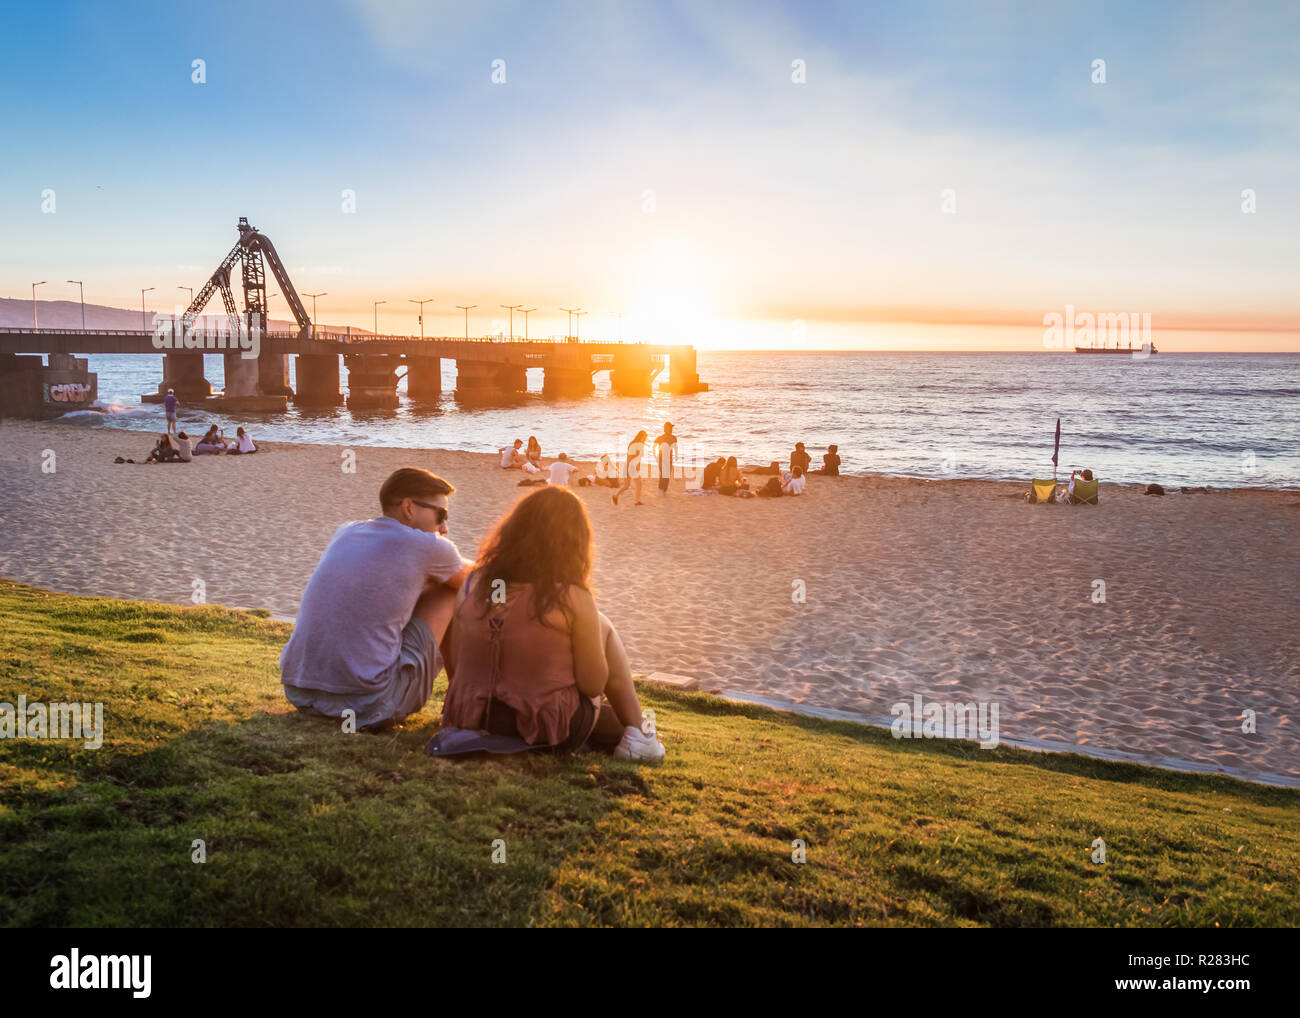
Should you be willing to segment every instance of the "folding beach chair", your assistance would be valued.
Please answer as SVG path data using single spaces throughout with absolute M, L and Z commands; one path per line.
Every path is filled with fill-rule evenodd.
M 1054 478 L 1049 480 L 1031 479 L 1031 491 L 1026 494 L 1026 502 L 1041 504 L 1053 504 L 1057 501 L 1055 494 L 1057 482 Z
M 1098 493 L 1099 479 L 1086 480 L 1077 477 L 1074 482 L 1074 491 L 1067 501 L 1071 504 L 1088 504 L 1095 505 L 1099 504 Z

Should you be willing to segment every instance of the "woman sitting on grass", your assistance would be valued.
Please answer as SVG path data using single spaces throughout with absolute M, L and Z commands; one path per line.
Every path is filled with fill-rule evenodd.
M 525 496 L 497 525 L 481 547 L 479 562 L 460 591 L 452 621 L 445 664 L 449 679 L 442 717 L 442 725 L 520 738 L 530 744 L 573 753 L 586 742 L 624 759 L 659 761 L 665 750 L 654 734 L 643 734 L 641 712 L 626 651 L 608 618 L 598 611 L 589 585 L 593 555 L 592 529 L 584 502 L 564 487 L 547 487 Z

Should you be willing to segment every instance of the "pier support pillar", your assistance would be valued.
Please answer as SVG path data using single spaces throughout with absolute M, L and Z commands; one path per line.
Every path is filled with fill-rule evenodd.
M 225 382 L 224 395 L 228 397 L 249 397 L 259 395 L 258 389 L 259 373 L 257 358 L 244 358 L 239 351 L 227 351 L 223 356 Z
M 669 350 L 669 371 L 670 377 L 666 387 L 668 391 L 679 394 L 708 391 L 708 384 L 700 382 L 697 370 L 696 350 L 692 347 L 680 347 Z
M 258 378 L 259 395 L 293 396 L 293 392 L 290 386 L 289 355 L 262 353 L 256 359 Z
M 296 404 L 315 406 L 336 406 L 344 402 L 340 389 L 340 364 L 338 354 L 321 354 L 317 355 L 298 355 L 296 363 L 297 392 L 294 398 Z
M 587 369 L 546 366 L 544 370 L 543 395 L 549 397 L 573 397 L 589 395 L 595 388 L 591 371 Z
M 484 398 L 497 397 L 527 390 L 526 367 L 498 362 L 457 359 L 457 383 L 456 394 L 458 398 Z
M 88 372 L 88 361 L 66 354 L 48 354 L 48 364 L 43 364 L 40 356 L 22 356 L 6 354 L 0 356 L 0 417 L 31 419 L 48 419 L 73 410 L 88 408 L 97 398 L 97 375 Z
M 653 380 L 662 370 L 663 365 L 660 359 L 643 350 L 634 348 L 626 350 L 621 350 L 615 354 L 610 378 L 612 390 L 620 395 L 635 397 L 647 397 L 652 394 Z
M 348 374 L 348 394 L 346 402 L 349 409 L 396 409 L 398 405 L 396 371 L 401 362 L 401 355 L 372 354 L 368 355 L 343 355 Z
M 406 355 L 407 369 L 407 389 L 409 398 L 417 400 L 436 401 L 441 395 L 441 358 L 434 356 Z
M 211 386 L 204 376 L 204 355 L 200 352 L 186 352 L 163 354 L 163 379 L 158 388 L 158 392 L 165 395 L 169 388 L 173 389 L 177 398 L 183 401 L 197 401 L 205 399 L 211 395 Z

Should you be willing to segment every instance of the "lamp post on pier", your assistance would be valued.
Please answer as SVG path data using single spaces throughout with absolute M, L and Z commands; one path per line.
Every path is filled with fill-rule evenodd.
M 423 319 L 423 303 L 434 302 L 435 299 L 431 298 L 423 300 L 408 299 L 408 301 L 419 305 L 419 313 L 420 335 L 421 340 L 424 340 Z
M 565 311 L 569 314 L 568 327 L 566 333 L 566 340 L 572 340 L 573 336 L 573 315 L 580 309 L 571 309 L 562 307 L 559 309 Z
M 523 305 L 513 305 L 515 306 L 500 305 L 501 308 L 509 310 L 510 313 L 509 318 L 509 337 L 512 342 L 513 340 L 513 310 L 518 309 L 523 307 Z
M 80 289 L 80 297 L 81 309 L 82 327 L 84 332 L 86 328 L 85 319 L 84 288 L 82 281 L 67 280 L 68 283 L 74 283 L 78 285 Z
M 326 296 L 329 292 L 309 293 L 304 292 L 304 296 L 311 297 L 313 301 L 312 324 L 312 334 L 314 339 L 314 332 L 316 325 L 316 299 L 321 296 Z
M 377 322 L 377 309 L 380 304 L 387 303 L 387 300 L 374 301 L 374 331 L 373 336 L 378 337 Z
M 469 338 L 468 333 L 468 310 L 475 309 L 479 306 L 477 305 L 465 306 L 457 305 L 456 307 L 465 311 L 465 337 L 468 342 Z
M 525 342 L 528 342 L 528 314 L 538 309 L 534 307 L 524 307 L 520 307 L 521 312 L 524 316 L 525 322 Z
M 40 285 L 45 285 L 46 281 L 40 281 L 31 283 L 32 289 L 33 317 L 33 325 L 34 331 L 39 331 L 36 295 L 36 287 Z
M 575 331 L 574 342 L 580 342 L 580 317 L 588 313 L 587 311 L 577 310 L 572 314 L 575 320 Z
M 148 331 L 147 315 L 145 307 L 145 294 L 155 289 L 155 287 L 151 287 L 147 288 L 142 288 L 142 327 L 144 331 Z

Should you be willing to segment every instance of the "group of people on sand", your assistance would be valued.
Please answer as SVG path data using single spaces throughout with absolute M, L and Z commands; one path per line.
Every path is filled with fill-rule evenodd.
M 452 733 L 509 738 L 521 748 L 573 752 L 585 746 L 628 760 L 656 762 L 665 752 L 638 700 L 627 653 L 617 631 L 598 607 L 591 585 L 593 558 L 592 528 L 584 502 L 565 485 L 549 485 L 524 495 L 494 526 L 472 562 L 464 559 L 447 535 L 453 485 L 424 469 L 404 466 L 387 478 L 379 492 L 380 516 L 342 525 L 331 539 L 305 589 L 294 630 L 280 657 L 285 696 L 302 712 L 343 720 L 361 731 L 381 731 L 398 724 L 429 702 L 435 677 L 445 667 L 448 677 L 439 737 Z
M 645 459 L 648 432 L 640 429 L 628 445 L 627 450 L 625 480 L 612 497 L 614 505 L 619 505 L 619 498 L 635 484 L 635 505 L 644 505 L 642 482 L 649 472 Z M 672 422 L 665 422 L 662 433 L 654 440 L 650 449 L 651 455 L 657 460 L 659 472 L 658 488 L 661 495 L 667 494 L 674 467 L 678 439 L 673 430 Z
M 773 461 L 769 468 L 753 468 L 752 473 L 775 475 L 755 491 L 741 469 L 735 456 L 720 457 L 704 466 L 699 491 L 741 497 L 775 497 L 804 494 L 809 473 L 838 477 L 841 460 L 836 445 L 830 445 L 823 459 L 823 466 L 817 470 L 809 470 L 811 460 L 803 442 L 798 442 L 790 455 L 790 470 L 782 470 L 778 461 Z M 616 506 L 624 492 L 635 486 L 635 505 L 642 505 L 642 480 L 648 473 L 645 462 L 649 432 L 642 430 L 637 433 L 628 445 L 625 477 L 622 485 L 612 498 Z M 672 423 L 665 423 L 663 433 L 655 439 L 649 451 L 658 462 L 659 492 L 666 495 L 673 472 L 677 442 Z
M 752 474 L 772 475 L 763 485 L 753 490 L 738 465 L 736 457 L 721 457 L 704 467 L 701 489 L 725 495 L 768 497 L 795 496 L 804 494 L 809 474 L 838 476 L 841 461 L 837 445 L 830 445 L 823 459 L 823 467 L 816 470 L 810 470 L 811 458 L 802 442 L 798 442 L 790 456 L 789 470 L 782 469 L 778 460 L 773 462 L 766 468 L 752 468 Z
M 212 425 L 196 444 L 183 429 L 175 434 L 165 433 L 160 436 L 144 462 L 148 463 L 191 462 L 193 457 L 199 455 L 248 455 L 257 453 L 257 446 L 244 428 L 239 426 L 234 440 L 228 441 L 219 431 L 216 425 Z
M 197 443 L 183 430 L 178 430 L 176 416 L 178 402 L 172 389 L 168 389 L 164 402 L 167 422 L 167 429 L 155 442 L 144 463 L 191 462 L 195 455 L 245 455 L 257 453 L 257 446 L 243 427 L 238 427 L 234 440 L 227 440 L 216 424 L 211 425 Z M 134 463 L 134 460 L 117 457 L 116 463 Z
M 566 453 L 561 452 L 549 468 L 543 467 L 540 441 L 534 436 L 530 436 L 525 449 L 522 439 L 515 439 L 512 445 L 502 447 L 498 451 L 501 469 L 519 469 L 531 477 L 520 482 L 521 486 L 545 484 L 563 486 L 569 486 L 578 468 L 569 461 Z M 540 477 L 544 473 L 548 474 L 546 478 Z

